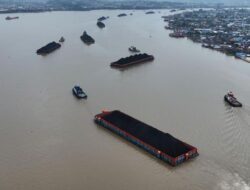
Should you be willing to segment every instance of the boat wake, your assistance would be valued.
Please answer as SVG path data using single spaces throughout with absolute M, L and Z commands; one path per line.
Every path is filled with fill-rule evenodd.
M 225 112 L 225 123 L 226 124 L 221 127 L 221 136 L 220 134 L 222 141 L 221 148 L 225 157 L 225 160 L 231 161 L 229 162 L 234 162 L 237 167 L 243 166 L 247 167 L 245 169 L 243 168 L 241 169 L 245 170 L 248 168 L 249 160 L 248 155 L 250 154 L 250 150 L 248 146 L 250 142 L 250 139 L 248 138 L 250 134 L 250 106 L 245 106 L 242 108 L 233 108 L 229 106 L 227 106 Z
M 240 139 L 241 139 L 241 133 L 240 128 L 241 122 L 239 118 L 238 116 L 237 118 L 237 110 L 231 107 L 227 107 L 225 115 L 226 115 L 225 121 L 226 123 L 226 125 L 222 128 L 221 133 L 223 135 L 221 135 L 223 142 L 223 150 L 227 153 L 225 154 L 230 154 L 232 158 L 236 152 L 235 150 L 237 149 L 236 145 L 235 140 Z
M 250 106 L 246 105 L 243 105 L 245 106 L 241 109 L 237 111 L 239 111 L 238 114 L 238 115 L 240 119 L 243 123 L 244 125 L 250 128 Z
M 229 121 L 233 122 L 238 125 L 248 127 L 250 128 L 250 106 L 246 105 L 243 106 L 245 107 L 243 107 L 239 109 L 240 108 L 227 107 L 226 112 L 227 123 L 229 124 Z

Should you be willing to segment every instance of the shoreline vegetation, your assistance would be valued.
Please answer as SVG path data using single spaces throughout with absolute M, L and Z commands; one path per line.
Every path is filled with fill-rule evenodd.
M 234 56 L 234 57 L 250 63 L 250 9 L 233 9 L 223 9 L 205 10 L 201 9 L 196 11 L 186 12 L 162 17 L 167 24 L 164 29 L 171 30 L 170 37 L 175 38 L 186 38 L 196 43 L 200 43 L 202 47 L 218 51 L 230 56 Z

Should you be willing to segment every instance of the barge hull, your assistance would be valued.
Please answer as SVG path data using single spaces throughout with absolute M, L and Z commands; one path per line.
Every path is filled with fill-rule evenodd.
M 107 114 L 112 114 L 112 112 L 107 112 L 100 114 L 96 115 L 94 120 L 96 124 L 105 128 L 111 131 L 127 140 L 137 146 L 159 159 L 171 165 L 171 166 L 175 166 L 180 164 L 199 155 L 196 148 L 184 142 L 177 140 L 182 143 L 184 147 L 185 146 L 189 148 L 189 150 L 183 154 L 174 157 L 143 141 L 143 140 L 120 128 L 105 120 L 104 116 Z

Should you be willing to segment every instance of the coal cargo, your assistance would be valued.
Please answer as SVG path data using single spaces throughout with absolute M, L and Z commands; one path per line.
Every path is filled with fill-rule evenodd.
M 185 161 L 193 158 L 199 155 L 196 148 L 178 139 L 167 133 L 165 133 L 136 119 L 126 114 L 116 110 L 109 112 L 104 112 L 95 116 L 95 122 L 102 127 L 106 128 L 122 137 L 148 152 L 156 157 L 173 166 L 175 166 Z

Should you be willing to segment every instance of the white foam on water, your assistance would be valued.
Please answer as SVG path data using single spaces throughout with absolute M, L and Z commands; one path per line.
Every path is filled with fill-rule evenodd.
M 223 176 L 223 180 L 219 183 L 218 188 L 218 189 L 227 190 L 250 190 L 250 184 L 245 181 L 236 173 L 232 174 L 229 173 Z

